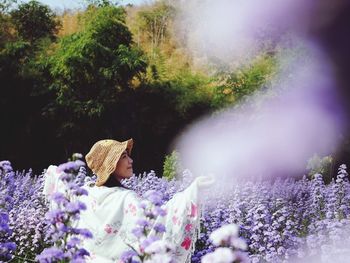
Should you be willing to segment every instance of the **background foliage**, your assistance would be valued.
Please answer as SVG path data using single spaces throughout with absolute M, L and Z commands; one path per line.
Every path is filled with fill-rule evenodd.
M 250 63 L 232 68 L 217 63 L 199 66 L 194 55 L 185 48 L 176 32 L 175 19 L 179 9 L 168 1 L 158 1 L 153 4 L 121 7 L 110 1 L 88 1 L 86 10 L 65 11 L 59 14 L 54 12 L 47 6 L 33 0 L 26 3 L 8 0 L 0 0 L 0 83 L 0 117 L 3 123 L 0 133 L 1 142 L 0 159 L 10 159 L 15 166 L 21 168 L 31 167 L 38 172 L 52 163 L 59 163 L 67 159 L 71 152 L 86 153 L 95 141 L 107 137 L 122 140 L 133 137 L 136 143 L 133 154 L 136 171 L 155 169 L 159 175 L 163 167 L 164 156 L 172 151 L 172 144 L 176 135 L 194 120 L 204 115 L 238 103 L 256 91 L 265 92 L 278 68 L 276 58 L 277 49 L 272 47 L 258 55 Z

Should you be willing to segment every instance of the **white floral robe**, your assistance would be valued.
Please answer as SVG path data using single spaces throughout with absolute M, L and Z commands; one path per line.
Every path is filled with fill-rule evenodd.
M 89 229 L 93 233 L 93 238 L 84 240 L 83 247 L 90 252 L 89 262 L 108 262 L 123 263 L 120 259 L 121 254 L 125 251 L 130 250 L 127 244 L 137 247 L 136 239 L 130 231 L 136 226 L 135 222 L 142 216 L 142 209 L 138 207 L 141 199 L 134 191 L 118 187 L 114 187 L 110 188 L 102 186 L 83 186 L 89 192 L 89 196 L 83 196 L 80 200 L 86 204 L 87 210 L 83 211 L 77 227 Z M 186 262 L 190 262 L 191 252 L 193 252 L 199 226 L 198 201 L 198 184 L 196 179 L 187 189 L 174 195 L 172 199 L 167 202 L 164 207 L 167 212 L 166 216 L 157 218 L 157 222 L 165 224 L 166 232 L 162 234 L 162 239 L 171 243 L 176 249 L 174 257 L 176 262 L 182 263 Z M 47 170 L 44 190 L 44 194 L 48 196 L 62 186 L 57 179 L 57 167 L 51 165 Z

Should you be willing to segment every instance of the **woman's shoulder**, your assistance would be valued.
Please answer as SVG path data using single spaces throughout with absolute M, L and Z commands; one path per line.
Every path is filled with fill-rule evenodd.
M 86 184 L 82 187 L 88 192 L 88 196 L 90 197 L 101 201 L 106 199 L 115 198 L 121 199 L 124 196 L 131 195 L 135 192 L 133 191 L 125 188 L 119 187 L 113 187 L 97 186 L 93 184 Z
M 103 193 L 101 192 L 108 193 L 113 193 L 117 192 L 122 193 L 130 193 L 134 192 L 133 190 L 126 188 L 117 186 L 113 187 L 99 186 L 97 186 L 93 183 L 89 182 L 89 183 L 84 184 L 83 188 L 87 190 L 89 192 L 98 192 Z

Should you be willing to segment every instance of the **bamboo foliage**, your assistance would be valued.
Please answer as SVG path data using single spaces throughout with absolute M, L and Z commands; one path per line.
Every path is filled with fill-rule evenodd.
M 163 2 L 161 2 L 153 6 L 149 9 L 143 10 L 138 13 L 139 17 L 143 23 L 141 24 L 141 28 L 146 32 L 151 43 L 151 48 L 153 52 L 153 56 L 155 54 L 154 50 L 159 47 L 159 46 L 165 39 L 168 32 L 168 28 L 170 20 L 174 15 L 175 11 L 171 6 L 167 5 Z

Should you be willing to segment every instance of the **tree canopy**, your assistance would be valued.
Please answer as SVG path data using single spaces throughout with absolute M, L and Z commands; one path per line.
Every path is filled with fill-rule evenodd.
M 108 6 L 96 10 L 90 15 L 84 31 L 64 37 L 59 43 L 49 62 L 50 71 L 53 81 L 50 87 L 57 95 L 56 101 L 57 105 L 63 106 L 77 117 L 86 116 L 94 117 L 99 116 L 112 104 L 118 99 L 118 93 L 126 90 L 130 88 L 130 81 L 144 71 L 146 66 L 146 61 L 141 51 L 132 46 L 132 38 L 130 32 L 124 23 L 125 14 L 120 7 Z
M 60 25 L 60 23 L 57 19 L 55 14 L 48 6 L 41 3 L 35 0 L 32 0 L 27 3 L 23 3 L 18 6 L 15 10 L 11 11 L 11 18 L 14 26 L 17 32 L 21 38 L 28 41 L 32 43 L 42 38 L 47 37 L 53 40 L 55 39 Z

